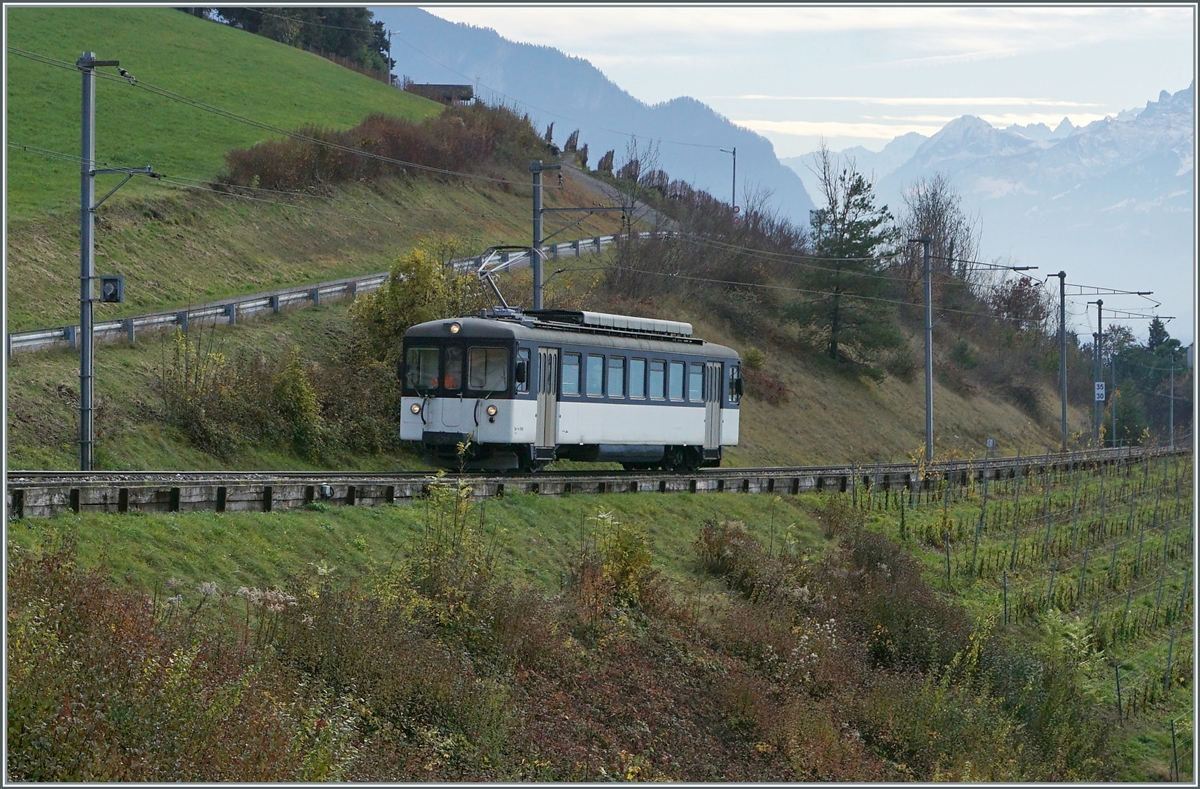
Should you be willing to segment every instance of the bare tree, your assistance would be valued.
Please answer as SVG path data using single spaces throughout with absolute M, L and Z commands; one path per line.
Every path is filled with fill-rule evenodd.
M 979 251 L 980 232 L 977 218 L 965 215 L 961 207 L 961 197 L 945 175 L 938 173 L 929 179 L 923 177 L 906 189 L 903 194 L 904 208 L 900 223 L 902 241 L 929 236 L 932 240 L 930 245 L 931 269 L 941 276 L 936 279 L 935 291 L 939 293 L 947 288 L 948 276 L 966 284 L 975 295 L 985 294 L 989 283 L 979 278 L 978 270 L 966 264 L 975 259 Z M 923 247 L 916 244 L 906 244 L 899 268 L 905 287 L 906 297 L 912 301 L 920 291 L 923 274 Z

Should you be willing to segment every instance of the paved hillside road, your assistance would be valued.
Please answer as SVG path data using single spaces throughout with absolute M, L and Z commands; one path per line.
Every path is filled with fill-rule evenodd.
M 567 156 L 561 163 L 563 168 L 576 183 L 584 187 L 593 194 L 596 202 L 605 205 L 621 205 L 623 197 L 615 187 L 584 172 L 573 161 L 567 162 Z M 676 229 L 674 221 L 645 204 L 635 201 L 634 206 L 634 217 L 651 225 L 652 229 L 658 231 L 672 231 Z

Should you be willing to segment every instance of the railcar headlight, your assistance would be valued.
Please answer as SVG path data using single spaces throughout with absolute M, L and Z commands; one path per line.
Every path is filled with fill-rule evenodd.
M 498 411 L 497 407 L 494 405 L 489 405 L 486 410 L 487 416 L 495 416 Z
M 451 334 L 456 334 L 460 332 L 461 328 L 461 324 L 457 322 L 454 322 L 449 325 L 449 330 Z
M 414 403 L 410 406 L 410 410 L 415 416 L 421 412 L 421 408 L 420 404 Z

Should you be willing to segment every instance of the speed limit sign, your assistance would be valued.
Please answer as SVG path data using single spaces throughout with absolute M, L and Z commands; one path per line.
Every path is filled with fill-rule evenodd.
M 1095 401 L 1102 402 L 1106 400 L 1106 391 L 1105 382 L 1099 381 L 1095 383 Z

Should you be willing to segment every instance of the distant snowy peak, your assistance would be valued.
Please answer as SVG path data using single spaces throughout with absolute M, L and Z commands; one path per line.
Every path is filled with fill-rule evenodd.
M 998 129 L 982 119 L 972 115 L 964 115 L 950 122 L 921 145 L 909 162 L 923 168 L 934 168 L 941 162 L 956 160 L 972 160 L 1019 155 L 1039 146 L 1036 142 L 1016 132 Z
M 1139 115 L 1139 119 L 1146 119 L 1165 114 L 1177 114 L 1191 116 L 1194 104 L 1194 79 L 1189 87 L 1172 95 L 1165 90 L 1161 91 L 1158 102 L 1148 101 L 1146 107 Z
M 1016 133 L 1032 140 L 1041 141 L 1058 140 L 1069 136 L 1078 130 L 1067 117 L 1063 117 L 1057 126 L 1052 130 L 1044 123 L 1029 124 L 1024 126 L 1016 124 L 1005 127 L 1004 131 Z

